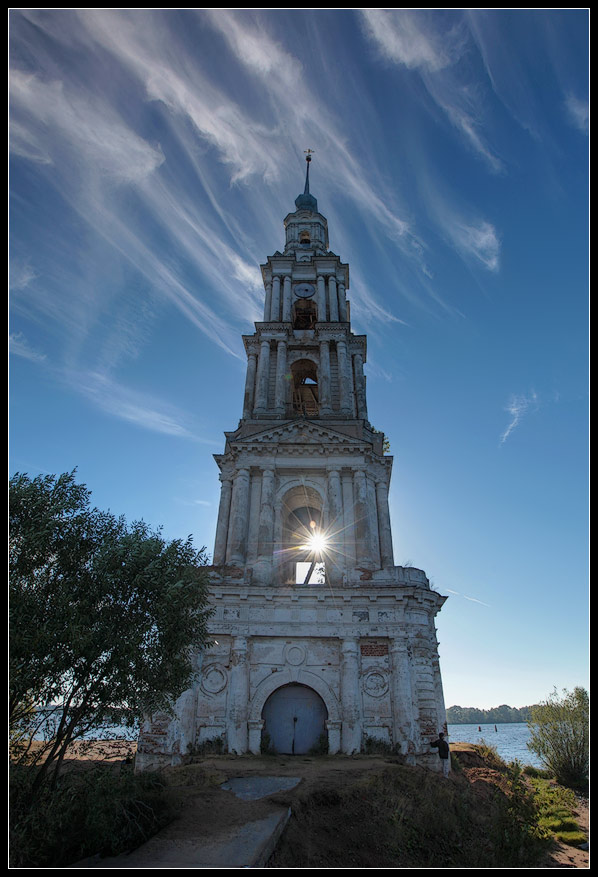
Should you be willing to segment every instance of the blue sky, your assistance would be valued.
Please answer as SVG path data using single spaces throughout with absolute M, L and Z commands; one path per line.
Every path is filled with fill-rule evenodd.
M 465 706 L 524 705 L 545 698 L 553 688 L 588 685 L 588 10 L 453 10 L 229 11 L 17 10 L 10 13 L 11 80 L 10 253 L 11 268 L 10 470 L 39 474 L 77 470 L 97 506 L 163 527 L 168 538 L 192 536 L 212 550 L 219 491 L 215 454 L 241 415 L 245 362 L 241 338 L 261 316 L 263 290 L 258 266 L 284 243 L 283 220 L 303 186 L 305 148 L 314 149 L 310 186 L 329 225 L 331 249 L 350 265 L 352 330 L 368 335 L 367 381 L 370 420 L 389 437 L 394 464 L 390 498 L 396 562 L 422 567 L 447 601 L 437 620 L 446 703 Z

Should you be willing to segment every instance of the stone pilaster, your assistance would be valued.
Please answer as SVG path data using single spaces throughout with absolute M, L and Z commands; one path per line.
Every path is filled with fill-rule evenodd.
M 340 674 L 342 717 L 342 751 L 346 754 L 358 753 L 361 749 L 362 735 L 362 725 L 361 718 L 362 712 L 359 673 L 359 645 L 356 639 L 343 639 L 341 646 L 341 665 Z
M 286 408 L 286 399 L 287 383 L 286 379 L 287 365 L 287 342 L 279 339 L 277 347 L 276 374 L 275 399 L 275 406 L 276 412 L 279 416 L 284 417 Z
M 380 549 L 381 565 L 383 569 L 394 567 L 394 561 L 391 526 L 388 502 L 388 487 L 385 480 L 379 479 L 376 483 L 376 501 Z
M 282 316 L 283 322 L 291 322 L 291 277 L 288 275 L 283 278 L 283 293 Z
M 352 412 L 352 400 L 351 385 L 349 377 L 349 362 L 347 348 L 347 344 L 344 338 L 337 341 L 338 372 L 340 403 L 340 412 L 341 416 L 351 417 Z
M 347 322 L 348 320 L 347 310 L 346 291 L 344 284 L 339 282 L 337 286 L 338 297 L 339 315 L 339 320 L 342 322 Z
M 273 469 L 268 468 L 263 471 L 261 481 L 261 491 L 258 536 L 258 555 L 257 562 L 254 568 L 254 573 L 256 580 L 267 583 L 271 580 L 274 528 L 274 508 L 273 504 L 275 483 L 275 474 Z
M 270 321 L 271 317 L 272 299 L 272 282 L 268 280 L 265 284 L 265 291 L 264 314 L 264 321 L 266 322 Z
M 326 283 L 324 275 L 318 275 L 317 280 L 317 316 L 318 322 L 327 322 L 326 292 Z
M 415 739 L 414 715 L 412 689 L 413 688 L 411 663 L 406 638 L 398 637 L 392 640 L 390 654 L 391 654 L 392 670 L 391 698 L 393 714 L 393 742 L 408 759 L 410 763 L 414 763 L 414 757 L 416 748 Z
M 281 300 L 281 279 L 279 275 L 273 276 L 272 286 L 270 320 L 276 322 L 280 322 Z
M 255 402 L 254 412 L 257 414 L 264 414 L 267 410 L 270 363 L 270 342 L 266 340 L 262 340 L 260 347 L 259 361 L 257 367 L 257 372 Z
M 231 665 L 228 698 L 228 748 L 229 752 L 240 755 L 248 751 L 248 728 L 247 724 L 249 695 L 249 672 L 247 640 L 243 637 L 234 637 L 231 653 Z
M 232 492 L 232 478 L 220 475 L 221 487 L 221 491 L 213 560 L 213 565 L 218 566 L 224 564 L 226 557 L 226 553 Z
M 329 545 L 326 556 L 326 577 L 333 585 L 338 584 L 342 581 L 342 569 L 344 565 L 343 540 L 343 506 L 340 473 L 337 469 L 328 469 L 328 497 L 329 519 L 327 530 Z
M 353 475 L 349 472 L 345 471 L 342 476 L 343 515 L 344 527 L 343 535 L 344 539 L 344 548 L 345 564 L 346 568 L 353 568 L 356 564 L 356 540 L 354 510 Z
M 336 278 L 331 275 L 328 279 L 328 292 L 329 304 L 330 322 L 338 322 L 339 318 L 339 313 Z
M 320 355 L 319 383 L 320 401 L 320 415 L 326 416 L 332 414 L 331 399 L 330 370 L 330 359 L 329 342 L 326 340 L 321 340 L 319 349 Z
M 363 469 L 356 469 L 353 476 L 354 488 L 354 506 L 356 541 L 357 566 L 369 569 L 374 567 L 371 549 L 371 542 L 370 523 L 368 503 L 368 492 L 366 474 Z
M 353 354 L 353 365 L 355 392 L 357 415 L 359 419 L 367 420 L 367 406 L 366 397 L 365 378 L 363 368 L 363 356 L 359 353 Z
M 253 412 L 255 391 L 255 384 L 257 365 L 257 354 L 252 352 L 248 354 L 248 358 L 243 408 L 243 418 L 250 418 Z
M 237 471 L 233 485 L 227 553 L 227 563 L 244 565 L 246 550 L 246 539 L 248 516 L 250 471 L 242 468 Z

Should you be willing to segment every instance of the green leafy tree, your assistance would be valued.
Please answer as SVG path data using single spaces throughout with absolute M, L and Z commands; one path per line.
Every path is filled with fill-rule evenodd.
M 127 721 L 135 725 L 143 714 L 167 709 L 192 682 L 194 653 L 205 643 L 208 613 L 205 548 L 197 552 L 189 539 L 168 541 L 141 521 L 128 526 L 123 518 L 90 507 L 90 493 L 84 485 L 76 484 L 75 473 L 32 478 L 18 472 L 10 481 L 10 716 L 13 759 L 39 765 L 35 787 L 50 777 L 54 785 L 68 745 L 107 723 Z M 43 730 L 47 739 L 43 746 L 31 743 Z
M 558 782 L 574 788 L 584 786 L 588 779 L 589 757 L 589 693 L 582 687 L 576 687 L 572 692 L 564 689 L 560 698 L 556 688 L 546 701 L 531 707 L 528 724 L 531 734 L 531 738 L 528 747 L 539 756 L 547 768 L 553 772 Z

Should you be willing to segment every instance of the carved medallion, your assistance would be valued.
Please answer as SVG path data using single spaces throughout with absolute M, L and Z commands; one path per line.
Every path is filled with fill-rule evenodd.
M 366 693 L 372 697 L 383 697 L 388 691 L 389 686 L 386 672 L 378 668 L 373 668 L 366 673 L 363 678 L 363 687 Z
M 216 694 L 222 691 L 226 687 L 228 679 L 226 669 L 221 665 L 213 664 L 206 667 L 202 674 L 200 686 L 205 693 L 210 694 Z

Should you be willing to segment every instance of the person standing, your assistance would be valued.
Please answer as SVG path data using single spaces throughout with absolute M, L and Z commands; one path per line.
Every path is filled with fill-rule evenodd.
M 443 776 L 448 779 L 450 768 L 450 750 L 448 742 L 446 741 L 442 732 L 439 732 L 438 739 L 430 742 L 430 746 L 437 749 L 441 760 Z

